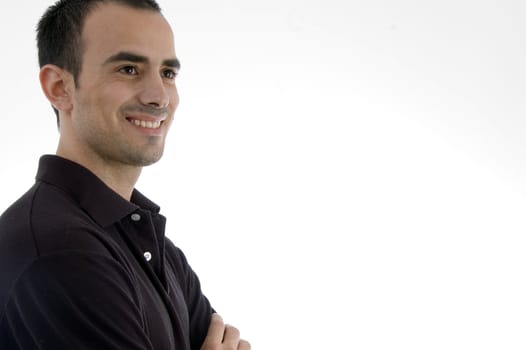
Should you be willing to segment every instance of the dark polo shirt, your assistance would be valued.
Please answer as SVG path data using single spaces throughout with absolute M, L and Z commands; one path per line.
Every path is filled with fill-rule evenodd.
M 91 172 L 77 164 L 56 156 L 42 156 L 35 185 L 0 217 L 0 350 L 21 349 L 135 349 L 176 350 L 199 349 L 206 335 L 213 310 L 201 291 L 199 280 L 188 264 L 182 252 L 165 237 L 165 218 L 159 214 L 159 207 L 135 190 L 130 203 L 109 188 Z

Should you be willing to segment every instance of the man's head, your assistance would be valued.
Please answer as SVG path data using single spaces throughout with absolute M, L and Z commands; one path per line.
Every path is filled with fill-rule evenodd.
M 81 37 L 84 21 L 88 14 L 98 5 L 111 1 L 135 8 L 156 11 L 160 13 L 161 9 L 155 0 L 59 0 L 54 5 L 49 7 L 38 23 L 37 30 L 37 41 L 39 64 L 42 67 L 47 64 L 52 64 L 62 68 L 70 72 L 73 76 L 76 82 L 82 66 L 82 59 L 83 45 Z M 57 118 L 57 125 L 59 122 L 58 115 L 58 111 L 54 108 Z
M 144 0 L 61 0 L 47 11 L 39 24 L 38 35 L 39 56 L 41 68 L 40 79 L 43 90 L 60 117 L 61 138 L 58 153 L 70 158 L 91 162 L 117 163 L 134 166 L 148 165 L 158 160 L 162 154 L 166 135 L 178 104 L 178 95 L 174 80 L 180 65 L 175 54 L 173 32 L 154 1 Z

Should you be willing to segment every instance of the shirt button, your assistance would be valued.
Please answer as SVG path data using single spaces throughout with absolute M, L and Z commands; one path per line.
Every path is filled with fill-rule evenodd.
M 139 214 L 135 213 L 131 215 L 131 220 L 137 222 L 141 220 L 141 216 Z
M 144 258 L 145 256 L 146 261 L 149 261 L 147 262 L 151 261 L 152 257 L 152 254 L 151 253 L 147 251 L 147 252 L 144 253 Z

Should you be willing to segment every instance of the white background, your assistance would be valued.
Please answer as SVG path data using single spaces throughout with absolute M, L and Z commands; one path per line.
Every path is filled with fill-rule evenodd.
M 176 33 L 176 50 L 183 64 L 179 82 L 181 101 L 162 162 L 145 170 L 137 188 L 162 206 L 171 239 L 183 249 L 202 280 L 204 290 L 227 321 L 239 327 L 256 349 L 524 349 L 526 345 L 526 243 L 525 236 L 526 190 L 526 6 L 523 1 L 297 0 L 179 0 L 160 2 Z M 32 184 L 39 155 L 54 152 L 58 138 L 54 116 L 38 85 L 34 27 L 50 1 L 3 1 L 0 6 L 2 151 L 0 212 Z

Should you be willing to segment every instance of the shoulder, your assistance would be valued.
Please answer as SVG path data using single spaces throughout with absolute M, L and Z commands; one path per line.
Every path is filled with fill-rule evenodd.
M 70 261 L 82 262 L 95 257 L 101 262 L 111 260 L 112 254 L 108 248 L 111 243 L 104 231 L 95 224 L 91 219 L 66 193 L 55 187 L 44 183 L 37 183 L 17 201 L 3 213 L 0 219 L 0 308 L 4 305 L 15 285 L 19 282 L 21 277 L 39 267 L 59 260 L 65 266 L 55 266 L 61 269 L 70 269 L 78 265 Z M 72 269 L 72 274 L 81 275 L 80 270 Z M 54 269 L 44 270 L 52 274 Z
M 39 255 L 48 254 L 66 249 L 80 249 L 85 248 L 92 249 L 103 248 L 98 243 L 97 233 L 103 233 L 102 228 L 98 227 L 86 212 L 65 192 L 55 186 L 40 182 L 35 185 L 3 213 L 0 219 L 0 251 L 12 247 L 24 250 L 31 250 L 32 254 Z
M 165 237 L 165 254 L 166 258 L 171 265 L 175 268 L 179 270 L 180 269 L 184 269 L 188 266 L 188 262 L 186 257 L 182 250 L 173 243 L 169 238 Z

